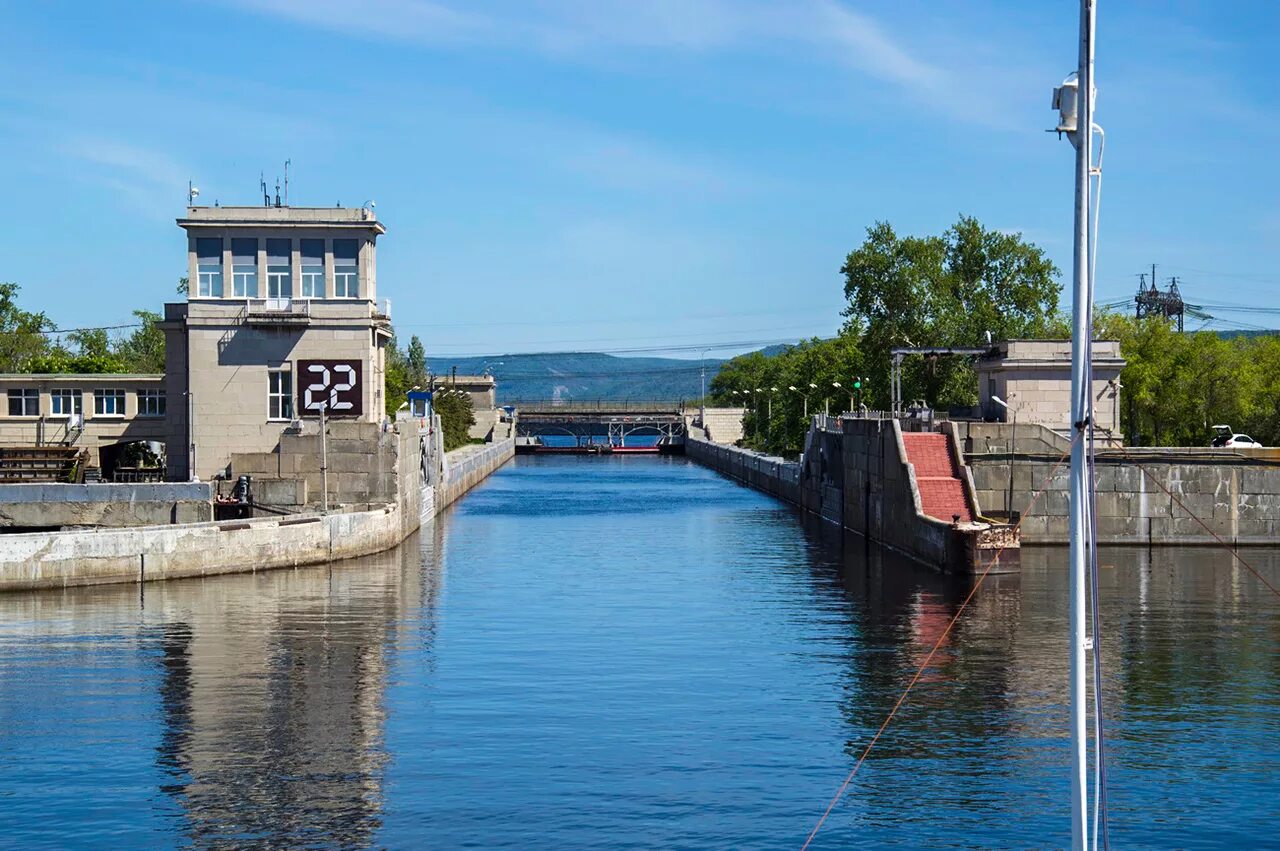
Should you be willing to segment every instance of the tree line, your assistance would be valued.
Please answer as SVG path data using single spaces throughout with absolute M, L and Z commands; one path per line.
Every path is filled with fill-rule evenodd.
M 807 425 L 803 411 L 840 413 L 862 404 L 877 410 L 890 406 L 890 349 L 901 346 L 982 347 L 990 340 L 1070 338 L 1070 317 L 1060 309 L 1061 273 L 1040 248 L 1018 235 L 987 229 L 972 217 L 964 216 L 940 236 L 900 236 L 883 221 L 868 228 L 866 240 L 847 256 L 841 270 L 846 301 L 843 326 L 836 338 L 807 340 L 770 356 L 756 351 L 727 361 L 711 384 L 709 399 L 713 404 L 747 407 L 745 443 L 768 452 L 798 454 Z M 1179 333 L 1165 317 L 1136 318 L 1112 312 L 1095 313 L 1095 339 L 1118 340 L 1127 364 L 1121 374 L 1121 428 L 1128 441 L 1139 445 L 1207 446 L 1214 424 L 1227 424 L 1267 444 L 1280 446 L 1280 336 L 1226 337 L 1211 331 Z M 939 411 L 980 403 L 974 365 L 966 358 L 910 358 L 903 362 L 903 400 L 920 399 Z
M 17 283 L 0 282 L 0 373 L 73 373 L 94 374 L 117 373 L 163 373 L 165 368 L 164 333 L 158 326 L 160 314 L 142 310 L 132 311 L 138 325 L 127 333 L 112 335 L 105 329 L 93 328 L 59 332 L 57 326 L 45 313 L 25 310 L 17 304 L 20 287 Z

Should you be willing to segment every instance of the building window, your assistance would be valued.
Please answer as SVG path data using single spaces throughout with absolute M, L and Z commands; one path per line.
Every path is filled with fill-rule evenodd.
M 333 243 L 335 288 L 335 298 L 359 298 L 358 248 L 358 241 L 354 239 L 334 239 Z
M 165 391 L 160 389 L 146 389 L 137 391 L 138 411 L 138 417 L 164 417 L 166 412 L 166 398 Z
M 197 280 L 196 293 L 198 297 L 209 298 L 221 298 L 223 294 L 223 278 L 222 274 L 223 260 L 223 246 L 221 238 L 197 238 Z
M 257 297 L 257 256 L 258 242 L 256 238 L 233 238 L 231 242 L 232 248 L 232 271 L 233 275 L 232 296 L 239 298 L 250 298 Z
M 121 417 L 125 415 L 125 390 L 116 388 L 107 388 L 94 390 L 94 415 L 100 417 Z
M 82 415 L 82 392 L 75 389 L 55 389 L 50 391 L 51 403 L 51 415 L 56 416 Z
M 324 239 L 301 239 L 300 243 L 301 265 L 301 297 L 306 298 L 325 298 L 325 263 L 324 258 L 325 250 Z
M 268 392 L 269 410 L 269 419 L 276 420 L 291 420 L 293 416 L 293 399 L 292 374 L 289 367 L 283 367 L 268 370 L 269 384 Z
M 288 298 L 293 295 L 291 274 L 292 266 L 292 244 L 290 239 L 266 239 L 267 265 L 267 298 Z
M 39 415 L 39 391 L 35 389 L 9 389 L 7 392 L 9 416 L 18 417 L 34 417 Z

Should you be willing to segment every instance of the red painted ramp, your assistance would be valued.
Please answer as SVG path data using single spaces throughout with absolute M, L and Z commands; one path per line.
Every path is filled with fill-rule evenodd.
M 952 455 L 949 436 L 941 433 L 903 433 L 902 437 L 907 455 L 907 461 L 913 465 L 923 512 L 929 516 L 950 523 L 956 515 L 964 522 L 971 522 L 975 519 L 967 500 L 963 483 L 959 476 L 959 465 Z

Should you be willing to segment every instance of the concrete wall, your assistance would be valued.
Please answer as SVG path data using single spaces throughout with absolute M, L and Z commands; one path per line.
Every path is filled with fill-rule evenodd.
M 263 570 L 321 563 L 365 555 L 394 547 L 423 523 L 514 456 L 514 439 L 464 448 L 440 459 L 437 429 L 425 428 L 418 420 L 400 420 L 395 432 L 384 433 L 379 439 L 388 445 L 394 461 L 387 504 L 366 510 L 235 521 L 62 532 L 0 535 L 0 591 L 156 580 Z M 205 488 L 210 485 L 159 487 Z M 424 485 L 424 469 L 431 482 Z
M 966 563 L 965 540 L 951 525 L 922 514 L 918 490 L 902 443 L 900 426 L 895 420 L 839 420 L 824 418 L 830 428 L 811 428 L 801 462 L 789 462 L 737 447 L 716 444 L 692 434 L 686 438 L 686 454 L 699 462 L 863 536 L 866 540 L 898 551 L 940 570 L 961 570 Z
M 1273 545 L 1280 540 L 1280 465 L 1271 450 L 1145 449 L 1097 453 L 1098 531 L 1100 544 L 1217 544 L 1198 519 L 1226 541 L 1240 545 Z M 1013 457 L 1013 509 L 1024 513 L 1034 494 L 1045 487 L 1033 510 L 1022 522 L 1022 540 L 1027 543 L 1067 544 L 1069 465 L 1059 462 L 1070 443 L 1047 430 L 1019 425 Z M 997 513 L 1009 509 L 1011 426 L 979 423 L 956 423 L 981 504 Z
M 744 438 L 743 426 L 746 408 L 709 408 L 705 409 L 705 417 L 700 409 L 690 415 L 686 415 L 688 428 L 701 427 L 703 435 L 712 442 L 726 444 L 735 444 Z
M 453 502 L 513 457 L 515 444 L 514 438 L 509 438 L 489 444 L 463 447 L 447 454 L 445 460 L 442 485 L 434 490 L 434 510 L 438 512 Z
M 379 423 L 337 421 L 328 422 L 328 502 L 330 510 L 360 509 L 397 500 L 402 494 L 399 478 L 400 461 L 411 456 L 415 463 L 422 449 L 417 440 L 419 428 L 416 420 L 399 420 L 396 430 L 384 430 Z M 226 490 L 239 475 L 252 475 L 255 501 L 290 509 L 317 508 L 322 504 L 321 445 L 318 421 L 303 421 L 302 431 L 284 430 L 274 451 L 233 453 L 230 457 L 231 480 L 221 486 Z M 411 466 L 408 473 L 419 476 Z
M 0 484 L 0 527 L 47 528 L 86 526 L 109 527 L 128 527 L 212 521 L 212 485 L 200 483 L 188 484 L 156 483 L 152 484 Z
M 404 539 L 401 510 L 391 505 L 373 511 L 157 527 L 8 535 L 0 536 L 0 591 L 145 581 L 264 570 L 321 563 L 364 555 L 391 548 Z

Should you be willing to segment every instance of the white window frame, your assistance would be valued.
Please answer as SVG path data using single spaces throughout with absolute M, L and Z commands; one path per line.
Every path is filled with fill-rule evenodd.
M 141 389 L 136 391 L 137 403 L 137 416 L 141 418 L 160 418 L 166 416 L 166 394 L 164 389 Z
M 238 298 L 257 297 L 257 265 L 239 264 L 233 266 L 232 297 Z M 254 295 L 250 296 L 251 288 Z
M 268 368 L 268 386 L 267 390 L 268 414 L 268 421 L 290 421 L 294 418 L 293 385 L 292 365 L 277 367 Z
M 335 298 L 359 298 L 359 279 L 358 266 L 335 266 Z
M 325 274 L 323 265 L 310 265 L 302 267 L 301 280 L 301 297 L 311 299 L 322 299 L 325 295 Z
M 51 417 L 66 418 L 83 414 L 83 391 L 73 388 L 54 388 L 50 390 Z M 69 403 L 70 410 L 66 410 L 63 404 L 64 401 Z
M 222 264 L 211 264 L 203 264 L 198 267 L 197 297 L 207 298 L 222 297 Z M 219 291 L 215 293 L 215 282 Z
M 106 387 L 94 389 L 94 418 L 109 418 L 118 419 L 126 416 L 127 393 L 123 388 Z M 110 405 L 105 404 L 110 401 Z
M 291 271 L 289 266 L 285 265 L 268 266 L 267 277 L 267 287 L 266 298 L 290 298 L 292 294 Z
M 10 417 L 34 418 L 39 416 L 40 402 L 39 390 L 34 388 L 9 388 L 6 394 L 7 405 L 6 412 Z M 21 413 L 12 413 L 14 401 L 19 401 Z M 34 411 L 29 411 L 30 405 L 34 400 Z

